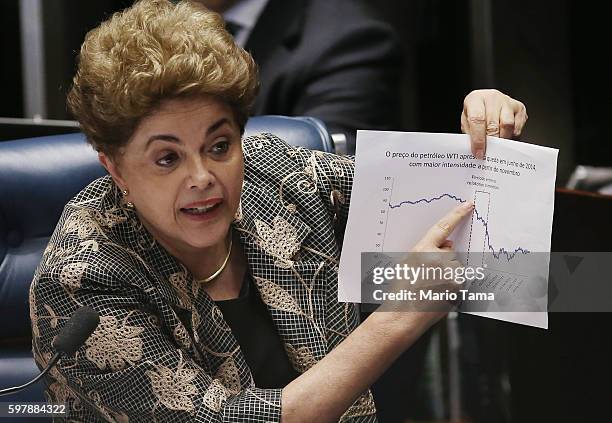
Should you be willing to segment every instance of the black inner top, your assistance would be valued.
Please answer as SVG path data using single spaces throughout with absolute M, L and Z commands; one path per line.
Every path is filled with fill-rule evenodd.
M 260 388 L 283 388 L 299 375 L 292 366 L 288 358 L 282 342 L 267 308 L 261 299 L 258 291 L 251 277 L 247 272 L 238 298 L 234 299 L 215 301 L 216 305 L 220 308 L 226 321 L 231 329 L 239 344 L 254 378 L 255 385 Z

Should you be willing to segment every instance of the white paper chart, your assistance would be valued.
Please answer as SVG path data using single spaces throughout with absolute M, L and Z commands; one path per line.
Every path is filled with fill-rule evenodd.
M 502 301 L 520 291 L 522 299 L 528 298 L 528 304 L 521 304 L 517 312 L 500 312 L 494 308 L 478 314 L 493 318 L 540 327 L 547 327 L 548 254 L 550 250 L 557 157 L 558 150 L 526 143 L 488 137 L 486 160 L 478 160 L 471 155 L 468 135 L 390 132 L 382 131 L 359 131 L 357 137 L 356 171 L 340 267 L 339 284 L 339 301 L 361 302 L 361 252 L 392 252 L 409 251 L 431 226 L 460 202 L 472 200 L 476 209 L 454 232 L 451 237 L 465 264 L 487 267 L 487 287 L 494 286 Z

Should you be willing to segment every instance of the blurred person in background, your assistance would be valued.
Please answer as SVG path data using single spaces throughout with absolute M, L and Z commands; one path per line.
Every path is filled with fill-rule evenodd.
M 346 152 L 354 155 L 356 130 L 363 129 L 397 130 L 399 126 L 400 105 L 398 88 L 400 83 L 401 59 L 396 35 L 390 25 L 378 17 L 364 0 L 196 0 L 212 10 L 223 14 L 228 30 L 234 35 L 236 42 L 252 55 L 259 68 L 261 87 L 253 109 L 253 114 L 276 114 L 292 116 L 314 116 L 325 122 L 330 133 L 346 139 Z

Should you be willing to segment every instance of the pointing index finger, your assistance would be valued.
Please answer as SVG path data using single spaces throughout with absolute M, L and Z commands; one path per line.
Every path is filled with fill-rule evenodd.
M 426 236 L 433 244 L 439 247 L 445 242 L 447 238 L 464 217 L 471 213 L 474 208 L 474 204 L 470 201 L 466 201 L 453 209 L 433 226 L 429 230 Z

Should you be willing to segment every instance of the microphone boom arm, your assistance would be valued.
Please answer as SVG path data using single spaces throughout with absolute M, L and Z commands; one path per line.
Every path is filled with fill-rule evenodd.
M 7 395 L 18 391 L 24 389 L 29 386 L 35 383 L 43 377 L 57 362 L 61 358 L 61 353 L 57 352 L 50 360 L 45 368 L 37 377 L 23 385 L 9 388 L 0 390 L 0 396 Z

